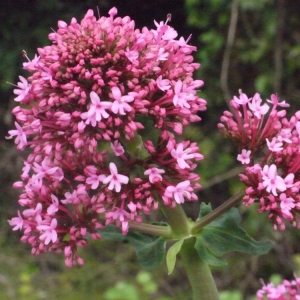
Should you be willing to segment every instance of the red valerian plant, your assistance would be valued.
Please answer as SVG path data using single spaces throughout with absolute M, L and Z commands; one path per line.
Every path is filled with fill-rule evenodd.
M 96 18 L 90 9 L 79 24 L 74 17 L 69 25 L 62 21 L 58 22 L 58 30 L 48 35 L 53 45 L 38 49 L 38 56 L 24 64 L 24 69 L 31 73 L 27 80 L 20 76 L 15 101 L 21 105 L 14 108 L 16 130 L 9 131 L 10 136 L 16 136 L 15 141 L 19 150 L 30 147 L 32 152 L 24 163 L 22 181 L 14 183 L 14 187 L 24 189 L 18 203 L 26 209 L 9 223 L 16 229 L 23 230 L 22 241 L 31 244 L 33 254 L 48 251 L 64 251 L 66 265 L 83 264 L 83 260 L 77 254 L 77 247 L 86 245 L 88 233 L 95 239 L 101 238 L 98 229 L 113 223 L 121 227 L 124 235 L 129 231 L 129 221 L 141 223 L 143 213 L 147 214 L 158 208 L 158 198 L 163 200 L 161 204 L 172 207 L 185 201 L 197 201 L 194 191 L 199 188 L 199 176 L 193 172 L 196 166 L 195 161 L 203 159 L 197 145 L 188 141 L 177 142 L 174 134 L 181 135 L 183 126 L 201 119 L 196 112 L 206 110 L 206 101 L 196 96 L 196 89 L 203 85 L 203 81 L 192 79 L 194 70 L 201 66 L 194 62 L 191 53 L 197 49 L 189 44 L 183 38 L 177 39 L 177 32 L 165 22 L 155 23 L 156 29 L 135 29 L 134 22 L 128 17 L 116 18 L 117 8 L 109 10 L 109 17 Z M 138 135 L 146 128 L 142 120 L 151 121 L 158 133 L 155 141 L 148 139 L 135 146 Z M 130 145 L 141 148 L 137 151 L 131 150 Z
M 258 93 L 251 99 L 242 93 L 231 101 L 233 113 L 225 111 L 219 126 L 221 132 L 236 143 L 239 149 L 238 160 L 245 165 L 245 173 L 239 176 L 247 187 L 245 193 L 237 194 L 212 211 L 210 204 L 201 203 L 198 220 L 192 221 L 187 217 L 181 205 L 186 201 L 198 201 L 197 192 L 200 187 L 196 162 L 204 159 L 197 144 L 181 137 L 185 126 L 201 120 L 198 113 L 206 110 L 206 101 L 196 94 L 204 81 L 193 79 L 193 72 L 201 66 L 193 61 L 192 54 L 197 48 L 188 44 L 189 39 L 179 38 L 176 30 L 169 25 L 170 14 L 165 22 L 155 22 L 156 29 L 135 29 L 135 24 L 129 17 L 117 18 L 117 8 L 111 8 L 108 17 L 96 18 L 90 9 L 79 24 L 74 17 L 69 24 L 59 20 L 58 30 L 48 35 L 52 45 L 38 49 L 38 54 L 31 60 L 24 54 L 27 60 L 22 67 L 31 74 L 27 79 L 21 76 L 14 92 L 17 105 L 13 110 L 16 130 L 9 130 L 9 137 L 14 137 L 19 150 L 30 148 L 31 152 L 25 161 L 20 181 L 14 183 L 14 187 L 23 190 L 18 201 L 22 209 L 9 223 L 16 230 L 23 231 L 21 241 L 31 244 L 33 254 L 51 251 L 64 253 L 66 266 L 84 265 L 83 258 L 78 255 L 78 247 L 86 246 L 89 239 L 105 238 L 128 243 L 135 247 L 139 262 L 144 268 L 153 269 L 163 262 L 167 240 L 173 243 L 167 252 L 166 258 L 169 275 L 173 270 L 179 252 L 192 287 L 194 299 L 219 300 L 217 289 L 208 265 L 225 265 L 219 257 L 230 251 L 243 251 L 255 255 L 266 254 L 271 248 L 271 243 L 254 241 L 239 225 L 240 217 L 235 205 L 242 199 L 246 206 L 258 201 L 260 213 L 267 211 L 275 229 L 285 229 L 284 219 L 299 227 L 299 172 L 300 112 L 296 113 L 290 120 L 285 118 L 287 103 L 279 101 L 276 95 L 271 96 L 272 111 L 267 103 L 263 104 Z M 144 223 L 142 217 L 159 208 L 163 211 L 167 222 Z

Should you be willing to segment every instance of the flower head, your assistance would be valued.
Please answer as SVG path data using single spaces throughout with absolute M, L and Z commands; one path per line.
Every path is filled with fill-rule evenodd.
M 20 77 L 15 100 L 21 105 L 13 108 L 16 130 L 9 130 L 10 137 L 14 137 L 18 149 L 23 150 L 29 145 L 31 152 L 25 161 L 21 180 L 15 183 L 13 187 L 23 189 L 18 202 L 24 207 L 23 213 L 9 221 L 14 230 L 20 229 L 23 233 L 22 241 L 30 243 L 33 253 L 55 251 L 64 253 L 66 265 L 83 264 L 83 259 L 78 256 L 77 248 L 87 245 L 87 233 L 96 240 L 101 237 L 100 229 L 112 223 L 121 228 L 124 235 L 129 230 L 130 222 L 142 222 L 142 216 L 158 208 L 159 202 L 157 197 L 165 199 L 164 204 L 172 206 L 187 201 L 196 200 L 194 190 L 199 188 L 199 176 L 192 171 L 197 167 L 195 161 L 203 158 L 196 144 L 189 141 L 177 142 L 175 134 L 182 134 L 183 127 L 200 120 L 198 112 L 206 109 L 206 101 L 197 96 L 196 89 L 203 85 L 203 81 L 193 79 L 193 72 L 201 66 L 193 61 L 192 53 L 196 48 L 187 44 L 189 39 L 177 38 L 177 31 L 165 22 L 155 22 L 155 29 L 136 29 L 134 22 L 128 17 L 116 17 L 118 9 L 112 8 L 106 17 L 96 18 L 90 9 L 79 23 L 74 17 L 69 24 L 59 20 L 57 30 L 49 34 L 51 45 L 39 49 L 32 61 L 24 54 L 27 60 L 22 67 L 31 74 L 27 79 Z M 148 135 L 149 122 L 157 131 L 159 135 Z
M 240 174 L 240 179 L 247 187 L 243 200 L 245 205 L 249 205 L 256 202 L 259 203 L 259 212 L 267 212 L 274 225 L 274 229 L 285 229 L 284 219 L 300 229 L 300 198 L 299 194 L 300 180 L 300 161 L 299 146 L 300 142 L 299 129 L 299 123 L 300 116 L 298 112 L 289 119 L 285 118 L 286 111 L 281 109 L 290 106 L 284 101 L 281 103 L 276 95 L 271 95 L 271 100 L 266 101 L 272 105 L 270 113 L 268 115 L 269 105 L 263 104 L 260 95 L 256 93 L 253 98 L 248 98 L 245 94 L 241 93 L 239 98 L 235 97 L 231 102 L 235 115 L 227 111 L 224 112 L 219 127 L 223 134 L 234 141 L 242 152 L 236 157 L 245 167 L 244 174 Z

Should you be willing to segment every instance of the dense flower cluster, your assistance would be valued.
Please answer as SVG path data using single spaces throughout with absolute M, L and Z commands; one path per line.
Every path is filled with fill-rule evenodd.
M 272 283 L 267 284 L 263 286 L 261 290 L 257 291 L 257 299 L 260 300 L 300 300 L 300 279 L 296 275 L 293 281 L 283 280 L 282 284 L 280 284 L 276 286 Z
M 175 135 L 182 134 L 183 126 L 201 119 L 196 112 L 206 110 L 206 101 L 196 96 L 196 90 L 203 85 L 203 81 L 192 79 L 193 71 L 201 66 L 193 61 L 192 52 L 196 50 L 183 37 L 177 39 L 177 32 L 165 22 L 155 23 L 156 29 L 135 29 L 135 23 L 128 17 L 115 17 L 118 9 L 112 8 L 109 12 L 109 17 L 96 18 L 90 9 L 79 24 L 74 17 L 69 25 L 62 21 L 58 21 L 58 30 L 48 35 L 53 45 L 38 49 L 38 53 L 32 61 L 24 54 L 28 61 L 22 66 L 32 74 L 26 79 L 21 76 L 14 92 L 19 105 L 13 109 L 16 129 L 9 132 L 10 137 L 14 137 L 19 151 L 29 147 L 33 150 L 25 161 L 21 181 L 15 183 L 14 187 L 24 189 L 18 202 L 25 209 L 9 221 L 13 229 L 23 231 L 22 241 L 30 243 L 34 254 L 47 251 L 64 251 L 67 266 L 84 263 L 77 253 L 77 247 L 86 245 L 88 233 L 94 239 L 101 238 L 98 229 L 112 223 L 122 228 L 123 235 L 127 233 L 130 221 L 141 222 L 143 213 L 147 214 L 158 207 L 158 198 L 164 204 L 172 207 L 185 201 L 198 200 L 194 190 L 199 188 L 199 176 L 193 172 L 197 161 L 203 158 L 196 144 L 189 141 L 176 142 Z
M 274 225 L 274 229 L 285 229 L 284 219 L 290 222 L 295 226 L 300 227 L 299 217 L 300 209 L 300 193 L 299 195 L 300 181 L 300 110 L 288 120 L 286 117 L 286 110 L 282 108 L 290 106 L 284 101 L 280 102 L 276 95 L 271 95 L 271 100 L 266 100 L 273 107 L 268 115 L 270 107 L 267 103 L 262 104 L 262 100 L 258 92 L 250 99 L 242 92 L 239 97 L 235 97 L 230 103 L 235 115 L 226 110 L 221 118 L 221 122 L 218 127 L 224 135 L 237 143 L 240 153 L 237 158 L 245 167 L 245 173 L 240 175 L 241 181 L 245 183 L 247 187 L 243 200 L 245 205 L 250 205 L 255 201 L 259 202 L 260 207 L 259 212 L 268 212 L 268 216 L 272 221 Z

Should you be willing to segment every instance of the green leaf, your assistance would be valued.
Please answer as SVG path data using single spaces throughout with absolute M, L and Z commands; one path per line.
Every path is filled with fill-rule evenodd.
M 98 231 L 104 239 L 122 242 L 123 243 L 127 243 L 134 247 L 136 252 L 137 256 L 139 262 L 142 267 L 148 270 L 152 270 L 158 267 L 162 262 L 164 258 L 166 240 L 163 238 L 145 234 L 138 232 L 133 231 L 129 231 L 127 235 L 124 236 L 121 232 L 120 229 L 113 225 L 109 225 Z
M 197 236 L 195 246 L 195 248 L 199 256 L 200 257 L 209 264 L 215 266 L 223 266 L 227 265 L 227 263 L 215 257 L 215 255 L 211 253 L 211 252 L 208 248 L 205 242 L 201 236 Z
M 196 238 L 195 248 L 201 258 L 211 265 L 220 266 L 225 263 L 216 258 L 222 256 L 225 252 L 236 251 L 244 252 L 255 255 L 260 255 L 268 253 L 272 247 L 272 243 L 268 242 L 258 242 L 253 239 L 239 226 L 240 220 L 240 216 L 238 211 L 236 208 L 232 208 L 226 212 L 203 228 L 199 233 Z M 211 205 L 207 204 L 201 203 L 199 217 L 201 219 L 211 211 Z
M 144 158 L 148 156 L 148 153 L 143 146 L 143 141 L 142 137 L 138 134 L 134 134 L 136 135 L 130 140 L 128 140 L 122 137 L 123 136 L 119 137 L 119 138 L 122 144 L 126 147 L 126 151 L 133 157 L 138 158 Z
M 169 275 L 173 272 L 175 265 L 176 261 L 176 257 L 180 250 L 183 244 L 184 240 L 183 238 L 172 245 L 169 249 L 166 256 L 166 260 L 168 271 L 168 275 Z
M 201 202 L 200 207 L 200 209 L 198 219 L 204 218 L 203 217 L 212 211 L 212 208 L 210 203 L 208 204 L 203 203 L 205 202 Z

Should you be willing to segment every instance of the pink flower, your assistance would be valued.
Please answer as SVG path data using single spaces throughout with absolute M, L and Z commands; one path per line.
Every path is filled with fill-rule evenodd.
M 35 162 L 33 164 L 33 168 L 36 173 L 37 173 L 37 177 L 35 178 L 42 178 L 47 175 L 53 179 L 61 181 L 64 177 L 64 176 L 63 172 L 61 168 L 57 166 L 51 166 L 51 161 L 47 158 L 42 161 L 41 165 Z
M 178 144 L 176 149 L 172 149 L 171 151 L 171 155 L 176 159 L 178 164 L 181 169 L 190 168 L 189 164 L 186 163 L 186 159 L 187 160 L 194 158 L 194 154 L 188 154 L 190 153 L 190 149 L 188 148 L 184 150 L 183 149 L 183 144 L 181 143 L 179 144 Z
M 242 93 L 240 93 L 240 97 L 239 98 L 235 96 L 234 97 L 232 101 L 234 101 L 232 102 L 238 105 L 246 105 L 252 98 L 249 99 L 246 94 Z
M 110 212 L 106 214 L 106 223 L 107 225 L 110 224 L 111 220 L 109 219 L 115 220 L 122 225 L 122 234 L 125 235 L 127 234 L 129 228 L 129 224 L 127 220 L 130 218 L 130 214 L 128 212 L 121 208 L 117 208 L 112 212 Z
M 19 229 L 22 230 L 23 226 L 23 219 L 20 213 L 20 211 L 18 211 L 18 217 L 15 217 L 8 221 L 10 226 L 14 226 L 13 229 L 13 231 L 15 231 Z
M 85 172 L 88 174 L 86 179 L 86 183 L 90 185 L 91 185 L 91 189 L 95 190 L 96 189 L 97 189 L 101 181 L 102 183 L 106 176 L 103 174 L 97 174 L 99 173 L 97 168 L 94 166 L 90 165 L 85 168 Z
M 144 172 L 144 175 L 148 175 L 149 176 L 149 180 L 151 183 L 155 183 L 159 181 L 162 181 L 162 176 L 159 174 L 164 174 L 166 170 L 160 169 L 154 167 L 149 169 Z
M 119 141 L 117 140 L 116 140 L 112 143 L 110 143 L 111 147 L 113 151 L 116 156 L 120 156 L 124 154 L 125 152 L 124 148 L 123 147 Z
M 34 208 L 24 210 L 23 212 L 23 216 L 27 218 L 40 216 L 42 211 L 42 205 L 41 203 L 37 203 L 36 207 L 33 209 Z
M 14 94 L 19 95 L 14 99 L 16 102 L 20 102 L 25 99 L 25 98 L 28 94 L 31 88 L 31 84 L 29 84 L 27 80 L 22 76 L 19 76 L 19 78 L 21 81 L 20 83 L 19 81 L 17 85 L 19 89 L 15 89 L 13 90 Z
M 184 203 L 184 198 L 190 199 L 191 195 L 189 187 L 190 187 L 190 182 L 191 181 L 187 180 L 177 184 L 176 186 L 168 186 L 165 192 L 165 195 L 163 196 L 170 198 L 170 196 L 173 196 L 175 201 L 179 204 Z
M 273 94 L 271 96 L 271 100 L 267 100 L 267 102 L 271 103 L 275 106 L 277 106 L 277 105 L 281 107 L 289 107 L 290 105 L 288 103 L 287 104 L 285 100 L 281 102 L 277 101 L 279 100 L 279 97 L 277 95 Z
M 112 175 L 107 176 L 103 181 L 104 184 L 108 184 L 109 183 L 108 189 L 111 190 L 115 189 L 116 192 L 120 192 L 121 188 L 121 184 L 128 184 L 129 180 L 130 179 L 126 176 L 118 173 L 116 165 L 114 163 L 110 163 L 109 166 L 111 174 Z
M 126 95 L 122 96 L 120 89 L 117 87 L 113 87 L 111 91 L 112 91 L 113 98 L 116 100 L 112 103 L 111 109 L 115 114 L 120 113 L 118 114 L 125 115 L 127 110 L 128 113 L 129 112 L 133 109 L 131 107 L 128 103 L 132 102 L 134 99 L 133 95 Z
M 106 111 L 106 110 L 111 108 L 112 104 L 111 102 L 105 101 L 100 101 L 100 99 L 98 95 L 93 91 L 90 94 L 91 102 L 92 102 L 89 107 L 89 110 L 86 112 L 80 114 L 82 115 L 80 115 L 83 120 L 87 120 L 84 122 L 87 124 L 91 124 L 94 128 L 99 120 L 100 122 L 102 118 L 107 118 L 110 116 L 109 115 Z
M 64 199 L 60 201 L 64 204 L 78 204 L 80 203 L 79 198 L 77 194 L 77 191 L 73 191 L 72 193 L 68 192 L 64 193 L 65 199 Z
M 266 104 L 261 105 L 262 99 L 261 99 L 259 94 L 257 92 L 252 99 L 252 101 L 248 103 L 248 105 L 250 109 L 258 119 L 259 119 L 268 112 L 269 108 L 270 107 Z
M 275 152 L 281 151 L 283 148 L 283 144 L 282 142 L 277 140 L 278 139 L 274 137 L 270 143 L 269 139 L 266 139 L 267 145 L 270 151 Z
M 241 153 L 242 154 L 238 154 L 237 159 L 239 161 L 243 164 L 249 164 L 250 162 L 250 160 L 251 150 L 249 150 L 243 149 Z
M 286 186 L 283 178 L 278 175 L 277 174 L 277 168 L 275 164 L 270 165 L 272 166 L 265 165 L 262 171 L 262 177 L 263 181 L 262 183 L 263 185 L 270 194 L 271 191 L 273 195 L 277 196 L 277 194 L 276 190 L 282 191 L 286 191 Z
M 175 106 L 178 106 L 182 108 L 190 108 L 190 103 L 189 105 L 188 101 L 193 101 L 195 97 L 194 97 L 193 93 L 186 91 L 185 90 L 183 83 L 181 80 L 178 80 L 175 84 L 173 102 Z
M 33 60 L 31 61 L 27 56 L 27 55 L 25 51 L 23 51 L 23 55 L 28 59 L 28 62 L 23 63 L 23 68 L 27 70 L 28 71 L 32 72 L 37 70 L 39 65 L 39 61 L 40 57 L 35 54 L 35 56 Z
M 50 225 L 44 225 L 42 224 L 37 226 L 37 231 L 38 229 L 41 233 L 42 232 L 39 238 L 40 238 L 40 240 L 44 241 L 44 244 L 47 245 L 52 241 L 52 243 L 54 243 L 56 242 L 58 237 L 57 234 L 56 230 L 55 230 L 57 226 L 57 221 L 54 217 L 51 221 Z
M 14 123 L 17 129 L 15 130 L 9 130 L 8 132 L 10 136 L 10 137 L 17 136 L 15 140 L 15 144 L 18 144 L 17 149 L 22 150 L 24 149 L 27 144 L 27 137 L 21 126 L 16 122 Z
M 162 79 L 162 75 L 160 75 L 157 79 L 156 81 L 157 85 L 160 90 L 165 91 L 169 89 L 170 89 L 171 85 L 170 86 L 170 81 L 167 79 Z
M 47 214 L 50 216 L 56 215 L 55 214 L 59 209 L 59 202 L 58 198 L 54 195 L 53 194 L 51 195 L 52 203 L 47 209 Z
M 125 55 L 132 63 L 137 60 L 139 55 L 138 52 L 139 51 L 133 50 L 129 50 L 128 46 L 125 53 Z

